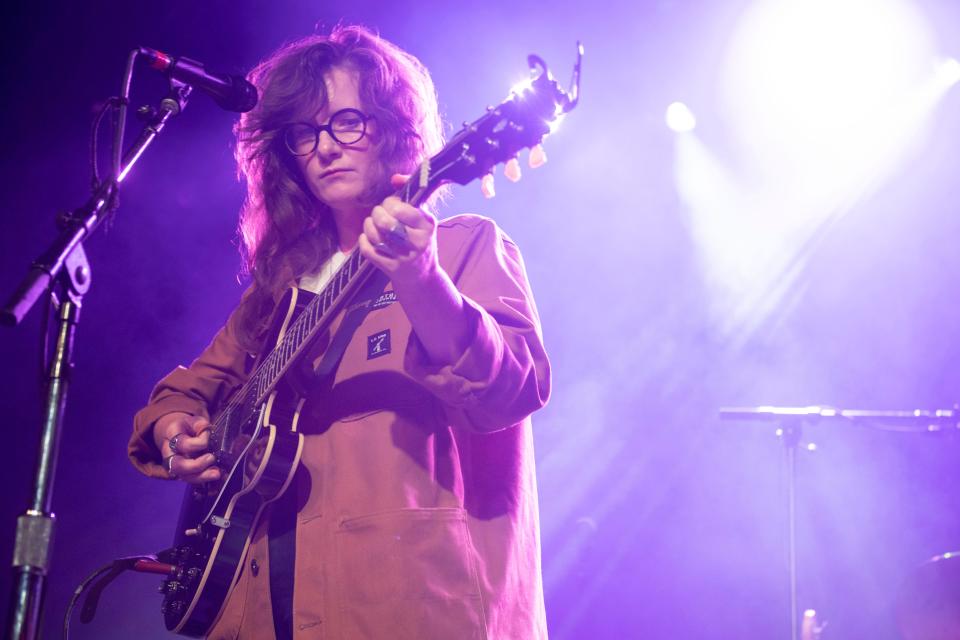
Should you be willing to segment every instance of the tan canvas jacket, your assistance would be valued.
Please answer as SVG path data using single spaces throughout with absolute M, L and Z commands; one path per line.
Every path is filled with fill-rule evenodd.
M 296 491 L 298 508 L 293 630 L 297 639 L 545 639 L 537 497 L 530 415 L 547 402 L 550 375 L 537 314 L 518 247 L 491 221 L 478 216 L 456 216 L 440 223 L 437 234 L 440 263 L 462 293 L 475 320 L 475 338 L 456 363 L 431 364 L 389 286 L 376 300 L 347 346 L 330 392 L 309 400 L 299 425 L 305 441 L 301 465 L 290 491 Z M 128 452 L 134 465 L 149 476 L 167 477 L 149 430 L 159 417 L 178 410 L 208 417 L 245 378 L 247 355 L 237 344 L 232 318 L 191 366 L 176 368 L 153 389 L 149 404 L 136 415 Z M 210 637 L 263 639 L 274 635 L 269 594 L 266 525 L 256 531 L 240 577 Z

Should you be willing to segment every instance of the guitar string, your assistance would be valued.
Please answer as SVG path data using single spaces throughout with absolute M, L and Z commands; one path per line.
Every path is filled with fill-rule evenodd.
M 264 396 L 272 390 L 289 363 L 296 358 L 303 346 L 312 339 L 316 328 L 320 326 L 328 315 L 328 308 L 332 308 L 343 294 L 368 268 L 369 262 L 359 253 L 359 249 L 354 249 L 334 275 L 324 290 L 311 300 L 286 332 L 278 345 L 265 357 L 263 362 L 240 388 L 217 416 L 211 429 L 213 438 L 217 438 L 229 430 L 230 422 L 229 418 L 236 409 L 245 405 L 255 406 L 260 404 Z M 409 193 L 414 181 L 408 179 L 398 194 L 404 202 L 414 202 L 426 188 L 419 189 L 415 194 Z M 292 347 L 291 352 L 286 357 L 279 355 L 282 351 Z M 235 421 L 238 428 L 249 421 L 249 416 L 246 420 Z M 440 172 L 431 171 L 428 183 Z M 353 273 L 349 272 L 355 259 L 357 268 Z M 249 398 L 251 391 L 255 391 L 255 398 Z M 308 318 L 312 318 L 313 325 L 309 326 Z M 322 309 L 318 315 L 316 309 Z M 270 374 L 264 375 L 268 369 Z M 225 438 L 219 444 L 224 444 Z

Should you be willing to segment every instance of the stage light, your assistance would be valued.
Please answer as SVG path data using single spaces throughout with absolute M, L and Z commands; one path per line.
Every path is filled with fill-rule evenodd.
M 937 70 L 937 77 L 944 89 L 948 88 L 960 81 L 960 63 L 954 58 L 947 58 L 940 61 Z
M 960 61 L 936 58 L 932 30 L 914 5 L 902 0 L 759 0 L 749 7 L 733 31 L 718 82 L 722 136 L 710 136 L 714 148 L 695 134 L 677 136 L 675 162 L 676 188 L 687 209 L 691 236 L 695 242 L 721 331 L 744 338 L 777 311 L 789 308 L 796 296 L 813 237 L 831 220 L 844 213 L 895 173 L 922 139 L 932 112 L 946 91 L 960 81 Z M 677 102 L 668 109 L 668 125 L 673 130 L 671 111 L 683 114 L 686 107 Z
M 902 122 L 902 110 L 911 108 L 912 99 L 929 78 L 933 54 L 930 30 L 912 5 L 902 0 L 764 0 L 753 5 L 744 16 L 731 41 L 721 84 L 723 108 L 740 147 L 740 157 L 755 171 L 768 178 L 783 179 L 800 171 L 806 187 L 828 197 L 856 183 L 864 166 L 876 162 L 877 138 L 888 138 L 915 123 Z
M 517 81 L 510 87 L 510 94 L 522 97 L 529 92 L 533 90 L 533 81 L 529 78 Z
M 668 127 L 675 132 L 682 133 L 692 131 L 696 126 L 696 118 L 688 106 L 681 102 L 673 102 L 667 108 L 665 114 L 665 120 Z

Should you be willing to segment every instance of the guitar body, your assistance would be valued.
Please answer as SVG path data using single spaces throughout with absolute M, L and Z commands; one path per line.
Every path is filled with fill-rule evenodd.
M 225 420 L 224 434 L 218 452 L 218 463 L 225 477 L 217 486 L 188 487 L 178 521 L 173 548 L 163 554 L 161 560 L 177 566 L 177 573 L 163 582 L 164 601 L 161 608 L 167 629 L 176 633 L 198 637 L 205 636 L 220 616 L 229 594 L 240 574 L 251 538 L 266 505 L 280 497 L 292 481 L 302 450 L 302 435 L 296 432 L 299 413 L 303 401 L 289 384 L 278 384 L 259 409 L 248 411 L 231 410 L 239 417 L 219 414 L 214 422 Z M 292 288 L 280 303 L 265 344 L 270 345 L 258 358 L 259 364 L 282 339 L 288 328 L 313 295 Z M 252 419 L 241 420 L 243 415 L 253 415 Z

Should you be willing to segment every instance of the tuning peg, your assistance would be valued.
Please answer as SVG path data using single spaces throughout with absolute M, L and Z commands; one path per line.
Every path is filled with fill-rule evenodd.
M 532 148 L 531 148 L 528 159 L 528 164 L 530 168 L 535 169 L 547 163 L 547 156 L 543 147 L 541 144 L 538 144 Z
M 513 183 L 517 182 L 522 178 L 520 164 L 517 158 L 513 157 L 507 161 L 504 167 L 504 176 Z
M 487 173 L 481 179 L 481 192 L 485 198 L 490 199 L 495 197 L 494 178 L 493 173 Z

